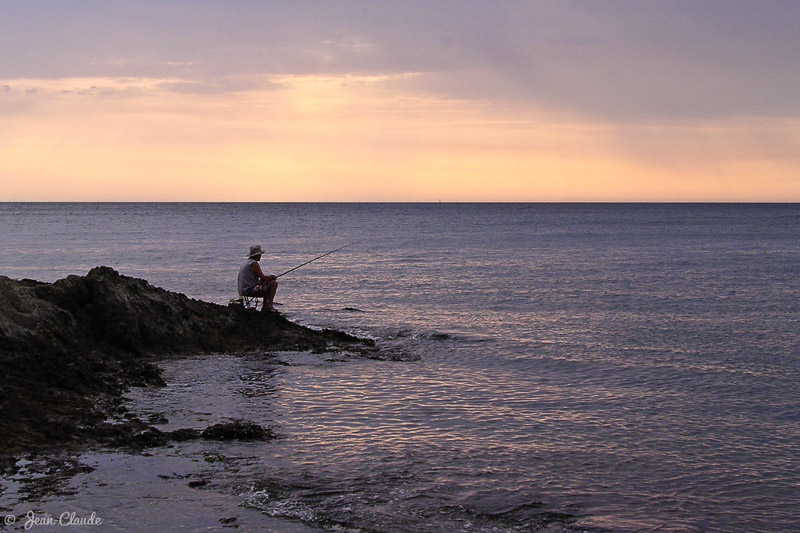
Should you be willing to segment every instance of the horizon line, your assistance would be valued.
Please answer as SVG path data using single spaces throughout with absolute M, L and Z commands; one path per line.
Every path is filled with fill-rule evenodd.
M 800 204 L 800 200 L 775 201 L 771 200 L 484 200 L 337 200 L 333 201 L 317 200 L 252 201 L 225 200 L 0 200 L 0 204 L 254 204 L 365 204 L 419 204 L 423 205 L 452 204 L 537 204 L 541 205 L 554 204 L 665 204 L 738 204 L 787 205 Z

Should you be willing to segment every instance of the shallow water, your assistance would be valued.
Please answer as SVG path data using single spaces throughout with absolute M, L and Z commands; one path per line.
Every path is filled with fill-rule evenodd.
M 233 296 L 235 271 L 249 245 L 259 243 L 270 251 L 261 264 L 277 273 L 350 241 L 365 240 L 282 278 L 278 298 L 285 315 L 309 325 L 337 327 L 375 338 L 382 350 L 404 361 L 329 361 L 307 354 L 281 354 L 279 360 L 210 356 L 166 363 L 168 389 L 135 392 L 136 401 L 146 409 L 166 413 L 172 427 L 203 427 L 216 420 L 244 418 L 275 425 L 282 439 L 261 446 L 225 445 L 226 471 L 215 488 L 249 507 L 278 518 L 304 519 L 315 527 L 370 528 L 381 531 L 525 531 L 565 514 L 573 517 L 571 529 L 595 531 L 795 531 L 800 518 L 795 504 L 800 498 L 800 394 L 800 312 L 800 207 L 795 205 L 263 204 L 0 204 L 0 275 L 51 280 L 103 264 L 190 296 L 223 303 Z

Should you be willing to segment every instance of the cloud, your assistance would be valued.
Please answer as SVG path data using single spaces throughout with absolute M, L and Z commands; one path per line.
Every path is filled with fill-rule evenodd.
M 157 85 L 157 88 L 176 93 L 202 95 L 210 95 L 259 90 L 277 90 L 282 88 L 282 85 L 271 80 L 258 77 L 239 77 L 235 78 L 223 78 L 212 81 L 195 81 L 191 80 L 169 81 L 162 82 Z
M 0 22 L 0 104 L 5 127 L 0 132 L 0 176 L 18 190 L 6 198 L 23 198 L 37 187 L 39 198 L 63 198 L 80 193 L 87 199 L 131 199 L 165 190 L 163 199 L 207 199 L 251 199 L 250 188 L 270 199 L 421 200 L 436 198 L 491 200 L 525 199 L 532 200 L 775 200 L 800 198 L 799 150 L 800 22 L 793 3 L 671 2 L 544 2 L 482 1 L 330 2 L 232 0 L 227 3 L 118 1 L 91 5 L 71 0 L 9 3 Z
M 223 92 L 171 91 L 177 79 L 82 78 L 62 80 L 12 80 L 8 85 L 39 88 L 35 98 L 20 90 L 2 94 L 4 127 L 0 133 L 0 175 L 4 180 L 4 200 L 251 200 L 255 197 L 289 201 L 454 200 L 606 201 L 614 200 L 788 200 L 800 198 L 798 135 L 800 120 L 754 119 L 662 122 L 649 125 L 587 120 L 579 114 L 540 108 L 498 110 L 498 106 L 397 90 L 398 84 L 415 83 L 425 74 L 387 75 L 287 75 L 271 79 L 265 88 Z
M 800 114 L 800 99 L 795 98 L 800 79 L 800 15 L 793 2 L 776 1 L 767 3 L 708 1 L 577 2 L 436 1 L 376 2 L 235 1 L 223 3 L 116 2 L 93 5 L 67 0 L 9 5 L 0 24 L 0 78 L 39 77 L 109 77 L 130 76 L 180 79 L 172 90 L 192 92 L 239 90 L 239 84 L 224 80 L 249 76 L 314 75 L 428 73 L 405 86 L 409 90 L 434 91 L 445 97 L 489 100 L 501 104 L 547 106 L 605 118 L 637 119 Z
M 800 81 L 800 49 L 793 45 L 800 37 L 800 22 L 796 9 L 788 4 L 778 4 L 643 2 L 618 4 L 561 2 L 542 9 L 529 9 L 530 4 L 501 4 L 494 13 L 481 13 L 482 27 L 459 25 L 449 35 L 449 46 L 436 48 L 433 36 L 415 46 L 431 49 L 440 64 L 432 66 L 431 87 L 457 97 L 478 98 L 522 104 L 526 102 L 578 111 L 590 116 L 621 119 L 711 117 L 747 115 L 800 114 L 800 101 L 793 96 Z M 411 48 L 404 53 L 421 54 L 423 50 Z

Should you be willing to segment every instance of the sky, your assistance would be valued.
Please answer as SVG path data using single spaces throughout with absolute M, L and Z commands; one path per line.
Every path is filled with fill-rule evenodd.
M 313 1 L 38 1 L 0 0 L 0 201 L 800 201 L 800 5 L 795 1 L 696 0 L 640 1 Z

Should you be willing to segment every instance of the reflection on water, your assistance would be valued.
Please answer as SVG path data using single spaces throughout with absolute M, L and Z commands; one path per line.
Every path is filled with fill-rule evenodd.
M 164 412 L 174 427 L 201 427 L 226 418 L 245 418 L 276 427 L 282 439 L 257 449 L 227 443 L 224 491 L 273 516 L 315 517 L 316 523 L 389 531 L 526 531 L 571 514 L 576 530 L 789 532 L 796 530 L 800 450 L 800 405 L 796 400 L 800 366 L 799 208 L 795 205 L 589 205 L 227 204 L 33 205 L 0 205 L 0 241 L 0 274 L 49 280 L 104 264 L 190 296 L 222 303 L 233 295 L 236 268 L 250 244 L 260 243 L 269 250 L 263 261 L 266 271 L 280 272 L 347 242 L 364 241 L 283 277 L 277 300 L 288 318 L 319 327 L 335 327 L 373 338 L 395 361 L 328 360 L 307 354 L 279 354 L 277 358 L 216 356 L 167 362 L 169 389 L 134 394 L 154 411 Z
M 137 392 L 137 403 L 157 411 L 176 406 L 170 427 L 198 427 L 229 418 L 243 418 L 274 426 L 282 438 L 259 450 L 229 448 L 225 453 L 237 467 L 227 491 L 240 493 L 247 504 L 276 517 L 312 520 L 325 524 L 403 531 L 437 528 L 468 531 L 515 531 L 574 516 L 577 528 L 608 526 L 617 531 L 662 529 L 666 515 L 674 531 L 712 530 L 735 518 L 735 512 L 712 514 L 706 508 L 752 504 L 751 484 L 768 483 L 777 490 L 792 491 L 792 477 L 784 470 L 794 452 L 791 439 L 769 434 L 771 423 L 752 424 L 750 437 L 733 442 L 726 438 L 728 413 L 740 411 L 744 406 L 729 406 L 709 422 L 703 406 L 686 406 L 685 393 L 668 386 L 670 367 L 665 367 L 664 383 L 639 382 L 609 364 L 607 377 L 591 379 L 579 364 L 572 367 L 575 377 L 568 384 L 532 374 L 536 364 L 493 360 L 480 371 L 462 369 L 453 360 L 406 362 L 356 361 L 323 364 L 309 354 L 280 354 L 279 360 L 217 356 L 167 363 L 168 389 Z M 428 339 L 428 347 L 453 357 L 452 345 L 462 341 Z M 776 531 L 791 524 L 776 522 L 767 510 L 753 513 L 752 524 L 771 520 Z M 775 446 L 767 451 L 758 445 L 769 438 Z M 680 372 L 672 368 L 673 380 L 680 381 Z M 722 477 L 730 481 L 722 487 L 715 481 Z M 210 385 L 203 378 L 217 375 Z M 764 505 L 768 496 L 755 499 Z
M 529 439 L 521 436 L 541 423 L 533 418 L 507 418 L 517 399 L 500 402 L 486 391 L 492 376 L 455 376 L 438 366 L 420 375 L 417 362 L 350 361 L 320 364 L 319 356 L 299 353 L 281 353 L 275 361 L 259 357 L 208 356 L 165 363 L 168 388 L 132 391 L 132 400 L 147 414 L 173 414 L 165 428 L 198 427 L 232 418 L 243 418 L 274 427 L 281 438 L 262 447 L 230 443 L 224 451 L 225 461 L 234 472 L 227 472 L 227 492 L 240 494 L 245 504 L 274 517 L 305 520 L 321 525 L 389 531 L 414 531 L 434 529 L 473 531 L 515 531 L 568 519 L 541 501 L 532 470 L 514 465 L 530 453 Z M 208 375 L 218 376 L 211 384 Z

